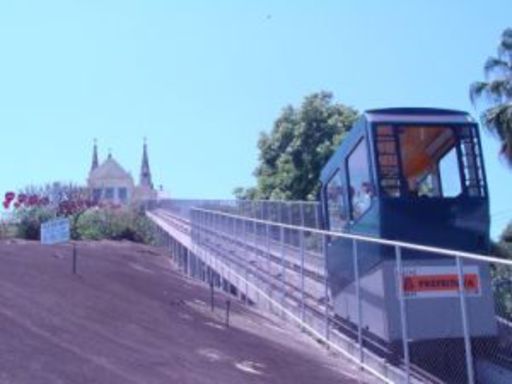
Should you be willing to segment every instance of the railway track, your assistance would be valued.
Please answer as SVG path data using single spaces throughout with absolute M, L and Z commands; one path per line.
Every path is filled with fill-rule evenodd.
M 321 284 L 325 283 L 325 274 L 319 271 L 324 269 L 323 258 L 319 253 L 308 252 L 304 252 L 304 269 L 301 265 L 300 248 L 286 243 L 281 244 L 279 240 L 271 239 L 267 242 L 268 237 L 257 234 L 253 235 L 252 241 L 248 242 L 244 239 L 230 233 L 228 228 L 224 227 L 225 231 L 213 230 L 204 226 L 203 230 L 220 237 L 226 241 L 239 244 L 240 248 L 244 248 L 253 253 L 257 253 L 271 259 L 275 264 L 281 265 L 283 261 L 283 257 L 282 253 L 284 247 L 284 263 L 286 268 L 299 273 L 303 268 L 305 276 Z M 182 228 L 183 233 L 191 234 L 191 225 L 189 220 L 181 218 L 178 219 L 174 216 L 162 210 L 157 213 L 172 222 L 178 223 Z

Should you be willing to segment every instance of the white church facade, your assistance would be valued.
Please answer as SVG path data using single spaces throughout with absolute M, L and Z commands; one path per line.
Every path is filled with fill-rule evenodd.
M 87 185 L 91 197 L 96 203 L 119 204 L 123 205 L 135 202 L 142 202 L 156 199 L 158 194 L 153 185 L 149 162 L 146 142 L 144 142 L 139 181 L 140 182 L 136 185 L 131 174 L 124 169 L 113 157 L 110 153 L 105 161 L 99 164 L 98 157 L 97 144 L 95 141 L 93 151 L 93 155 L 91 167 L 87 180 Z

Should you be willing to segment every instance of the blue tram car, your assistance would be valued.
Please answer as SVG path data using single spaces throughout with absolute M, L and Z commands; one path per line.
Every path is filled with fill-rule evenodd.
M 356 122 L 344 141 L 322 170 L 320 195 L 324 228 L 333 231 L 486 254 L 489 250 L 489 201 L 477 122 L 468 113 L 454 110 L 423 108 L 391 108 L 366 111 Z M 408 339 L 411 344 L 436 341 L 459 340 L 463 337 L 459 299 L 455 289 L 449 287 L 449 282 L 456 274 L 455 259 L 435 254 L 403 249 L 402 254 L 404 273 L 411 276 L 413 289 L 405 291 L 408 326 Z M 395 251 L 393 247 L 358 241 L 357 248 L 360 285 L 362 324 L 366 335 L 388 345 L 401 345 L 401 329 L 398 285 L 396 277 Z M 332 237 L 328 243 L 326 257 L 329 284 L 335 312 L 339 318 L 353 324 L 358 320 L 358 308 L 355 296 L 355 278 L 352 240 Z M 486 264 L 464 260 L 464 273 L 474 285 L 466 298 L 471 336 L 488 340 L 496 335 L 497 331 L 489 268 Z M 414 279 L 431 279 L 433 286 L 414 290 Z

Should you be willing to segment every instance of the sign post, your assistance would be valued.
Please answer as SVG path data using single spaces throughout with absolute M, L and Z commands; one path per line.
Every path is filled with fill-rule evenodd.
M 73 274 L 76 274 L 77 264 L 77 252 L 76 245 L 77 244 L 73 243 L 73 253 L 72 270 Z
M 41 234 L 41 244 L 47 245 L 51 245 L 61 243 L 65 243 L 70 241 L 70 222 L 68 218 L 57 218 L 45 222 L 41 224 L 40 232 Z M 77 265 L 77 253 L 76 244 L 73 244 L 72 259 L 72 273 L 76 275 Z

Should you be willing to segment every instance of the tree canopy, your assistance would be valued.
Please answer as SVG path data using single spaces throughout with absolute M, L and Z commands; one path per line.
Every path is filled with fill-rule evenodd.
M 497 135 L 501 142 L 501 151 L 504 156 L 510 165 L 512 165 L 512 28 L 507 28 L 502 34 L 496 56 L 489 57 L 484 66 L 485 81 L 478 81 L 471 84 L 470 91 L 470 98 L 474 105 L 477 100 L 481 100 L 485 102 L 486 108 L 482 115 L 482 120 L 484 124 L 489 130 Z
M 319 176 L 322 168 L 341 142 L 358 116 L 358 112 L 353 108 L 334 102 L 332 93 L 323 91 L 306 96 L 300 107 L 296 108 L 290 105 L 284 108 L 281 114 L 274 123 L 270 133 L 262 132 L 258 141 L 259 155 L 259 164 L 254 172 L 257 180 L 257 186 L 250 188 L 238 188 L 233 192 L 238 199 L 315 200 L 319 185 Z
M 497 256 L 512 259 L 512 220 L 503 231 L 498 242 L 494 244 L 493 248 L 493 254 L 497 255 Z

